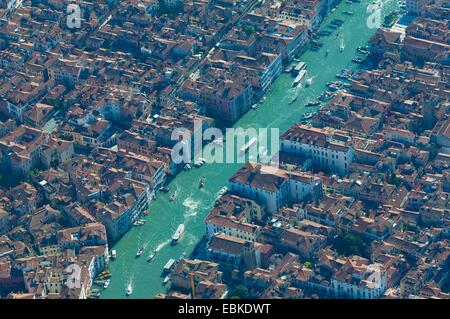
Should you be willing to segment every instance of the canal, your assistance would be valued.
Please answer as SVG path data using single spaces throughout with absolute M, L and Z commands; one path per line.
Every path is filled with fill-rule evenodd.
M 110 269 L 112 276 L 110 286 L 102 292 L 101 298 L 124 298 L 127 286 L 132 286 L 133 292 L 129 298 L 152 298 L 158 293 L 166 291 L 161 273 L 166 262 L 171 258 L 178 259 L 184 252 L 188 257 L 205 233 L 203 219 L 213 206 L 220 189 L 227 184 L 228 178 L 243 164 L 207 164 L 200 168 L 194 168 L 187 172 L 181 172 L 170 184 L 170 194 L 158 193 L 157 198 L 150 206 L 151 212 L 145 225 L 133 228 L 113 247 L 117 252 L 117 259 L 111 262 Z M 302 114 L 312 110 L 303 106 L 310 100 L 314 100 L 326 90 L 325 83 L 336 80 L 335 75 L 345 68 L 352 69 L 356 67 L 352 60 L 359 46 L 364 46 L 376 29 L 370 29 L 366 22 L 370 14 L 366 11 L 370 2 L 352 3 L 343 0 L 333 12 L 323 21 L 321 29 L 325 29 L 336 18 L 345 21 L 341 27 L 329 36 L 320 38 L 323 46 L 319 52 L 307 51 L 299 58 L 306 63 L 308 68 L 307 78 L 312 78 L 312 83 L 309 87 L 298 90 L 292 87 L 293 77 L 289 74 L 284 73 L 275 81 L 267 95 L 266 99 L 257 110 L 251 110 L 236 123 L 235 127 L 254 127 L 279 128 L 282 133 L 301 118 Z M 170 246 L 170 239 L 180 223 L 185 223 L 186 231 L 178 245 Z M 382 0 L 382 15 L 384 16 L 398 7 L 398 0 Z M 207 178 L 206 187 L 199 189 L 198 182 L 203 175 Z M 136 252 L 142 245 L 146 250 L 140 258 L 135 257 Z M 158 251 L 152 262 L 147 262 L 147 257 L 154 250 Z M 177 196 L 175 201 L 169 202 L 169 195 L 175 192 Z M 296 93 L 299 97 L 295 103 L 289 104 Z M 352 15 L 344 13 L 352 10 Z M 344 49 L 339 48 L 343 45 Z

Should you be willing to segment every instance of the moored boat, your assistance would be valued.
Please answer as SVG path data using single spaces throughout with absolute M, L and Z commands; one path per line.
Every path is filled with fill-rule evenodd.
M 166 274 L 171 272 L 176 263 L 176 260 L 174 259 L 169 259 L 169 261 L 164 265 L 163 270 L 163 275 L 167 275 Z
M 305 120 L 311 119 L 314 115 L 315 114 L 311 113 L 308 112 L 304 114 L 301 119 L 302 120 L 304 121 Z
M 306 105 L 306 107 L 310 107 L 319 106 L 320 104 L 320 102 L 316 101 L 317 102 L 309 101 Z
M 169 186 L 165 186 L 161 188 L 161 192 L 162 191 L 166 193 L 170 191 L 170 190 Z
M 297 86 L 304 77 L 306 75 L 307 71 L 305 70 L 301 70 L 298 75 L 295 79 L 293 83 L 293 86 Z
M 228 190 L 228 189 L 226 186 L 222 188 L 219 192 L 221 195 L 225 194 Z
M 166 285 L 170 280 L 170 276 L 171 278 L 170 274 L 168 275 L 164 278 L 163 285 Z
M 98 277 L 103 279 L 107 279 L 111 277 L 111 273 L 107 271 L 105 271 L 101 273 L 98 276 Z

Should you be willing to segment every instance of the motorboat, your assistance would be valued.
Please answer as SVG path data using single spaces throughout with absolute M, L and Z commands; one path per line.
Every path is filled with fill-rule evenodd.
M 217 138 L 212 142 L 212 143 L 216 145 L 221 146 L 223 145 L 224 139 L 221 137 Z
M 220 195 L 221 195 L 225 194 L 228 190 L 228 188 L 226 187 L 224 187 L 219 191 Z
M 116 259 L 117 258 L 117 254 L 116 250 L 112 250 L 111 253 L 111 257 L 112 259 Z
M 176 194 L 175 193 L 170 196 L 169 201 L 173 202 L 171 201 L 175 201 L 176 198 Z
M 241 156 L 245 154 L 250 148 L 252 146 L 257 142 L 257 138 L 254 137 L 240 149 L 240 154 Z
M 110 284 L 110 280 L 108 280 L 110 279 L 106 280 L 103 286 L 104 289 L 108 288 L 109 284 Z
M 288 103 L 291 104 L 292 104 L 296 102 L 298 98 L 296 95 L 293 100 L 292 98 L 292 100 Z
M 129 296 L 131 295 L 133 290 L 131 286 L 132 285 L 129 285 L 126 290 L 126 295 Z
M 147 261 L 148 262 L 152 261 L 156 255 L 156 251 L 154 251 L 148 256 Z
M 206 182 L 206 178 L 205 177 L 201 177 L 203 178 L 200 178 L 199 183 L 199 188 L 203 188 L 205 186 Z
M 139 248 L 136 254 L 136 258 L 141 256 L 143 254 L 144 250 L 144 248 L 142 247 L 140 248 Z
M 306 107 L 312 107 L 319 106 L 320 104 L 320 102 L 316 101 L 317 102 L 309 101 L 306 105 Z
M 170 190 L 169 186 L 165 186 L 161 188 L 161 192 L 162 191 L 166 193 L 170 191 Z

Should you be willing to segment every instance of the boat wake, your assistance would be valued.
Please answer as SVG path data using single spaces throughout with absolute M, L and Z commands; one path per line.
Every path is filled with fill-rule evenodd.
M 187 212 L 186 213 L 190 214 L 194 213 L 199 206 L 200 202 L 200 201 L 192 199 L 193 198 L 189 197 L 185 199 L 182 205 L 186 208 Z
M 161 243 L 156 247 L 155 251 L 158 252 L 163 248 L 168 245 L 170 244 L 171 240 L 169 239 Z
M 133 276 L 131 277 L 130 277 L 125 286 L 126 291 L 127 295 L 131 295 L 132 291 L 133 293 L 134 287 L 134 280 Z

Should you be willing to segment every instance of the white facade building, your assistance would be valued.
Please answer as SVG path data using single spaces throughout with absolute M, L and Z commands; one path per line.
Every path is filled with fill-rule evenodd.
M 333 289 L 334 297 L 339 298 L 362 299 L 377 299 L 382 297 L 387 288 L 387 272 L 381 265 L 377 264 L 366 265 L 368 264 L 357 267 L 354 269 L 348 269 L 344 266 L 345 269 L 337 271 L 333 276 L 331 280 L 331 285 Z
M 229 179 L 230 191 L 244 197 L 250 198 L 256 201 L 263 202 L 266 206 L 267 213 L 273 213 L 293 202 L 299 202 L 308 196 L 313 195 L 313 191 L 315 187 L 321 188 L 321 179 L 314 176 L 302 173 L 294 173 L 279 169 L 275 172 L 268 170 L 269 166 L 259 164 L 247 163 L 235 174 Z
M 350 142 L 350 138 L 346 136 L 334 134 L 332 130 L 327 130 L 314 128 L 304 125 L 295 125 L 289 129 L 286 133 L 281 136 L 281 150 L 287 153 L 296 154 L 301 154 L 311 158 L 313 165 L 343 175 L 347 173 L 350 165 L 354 158 L 354 153 Z

